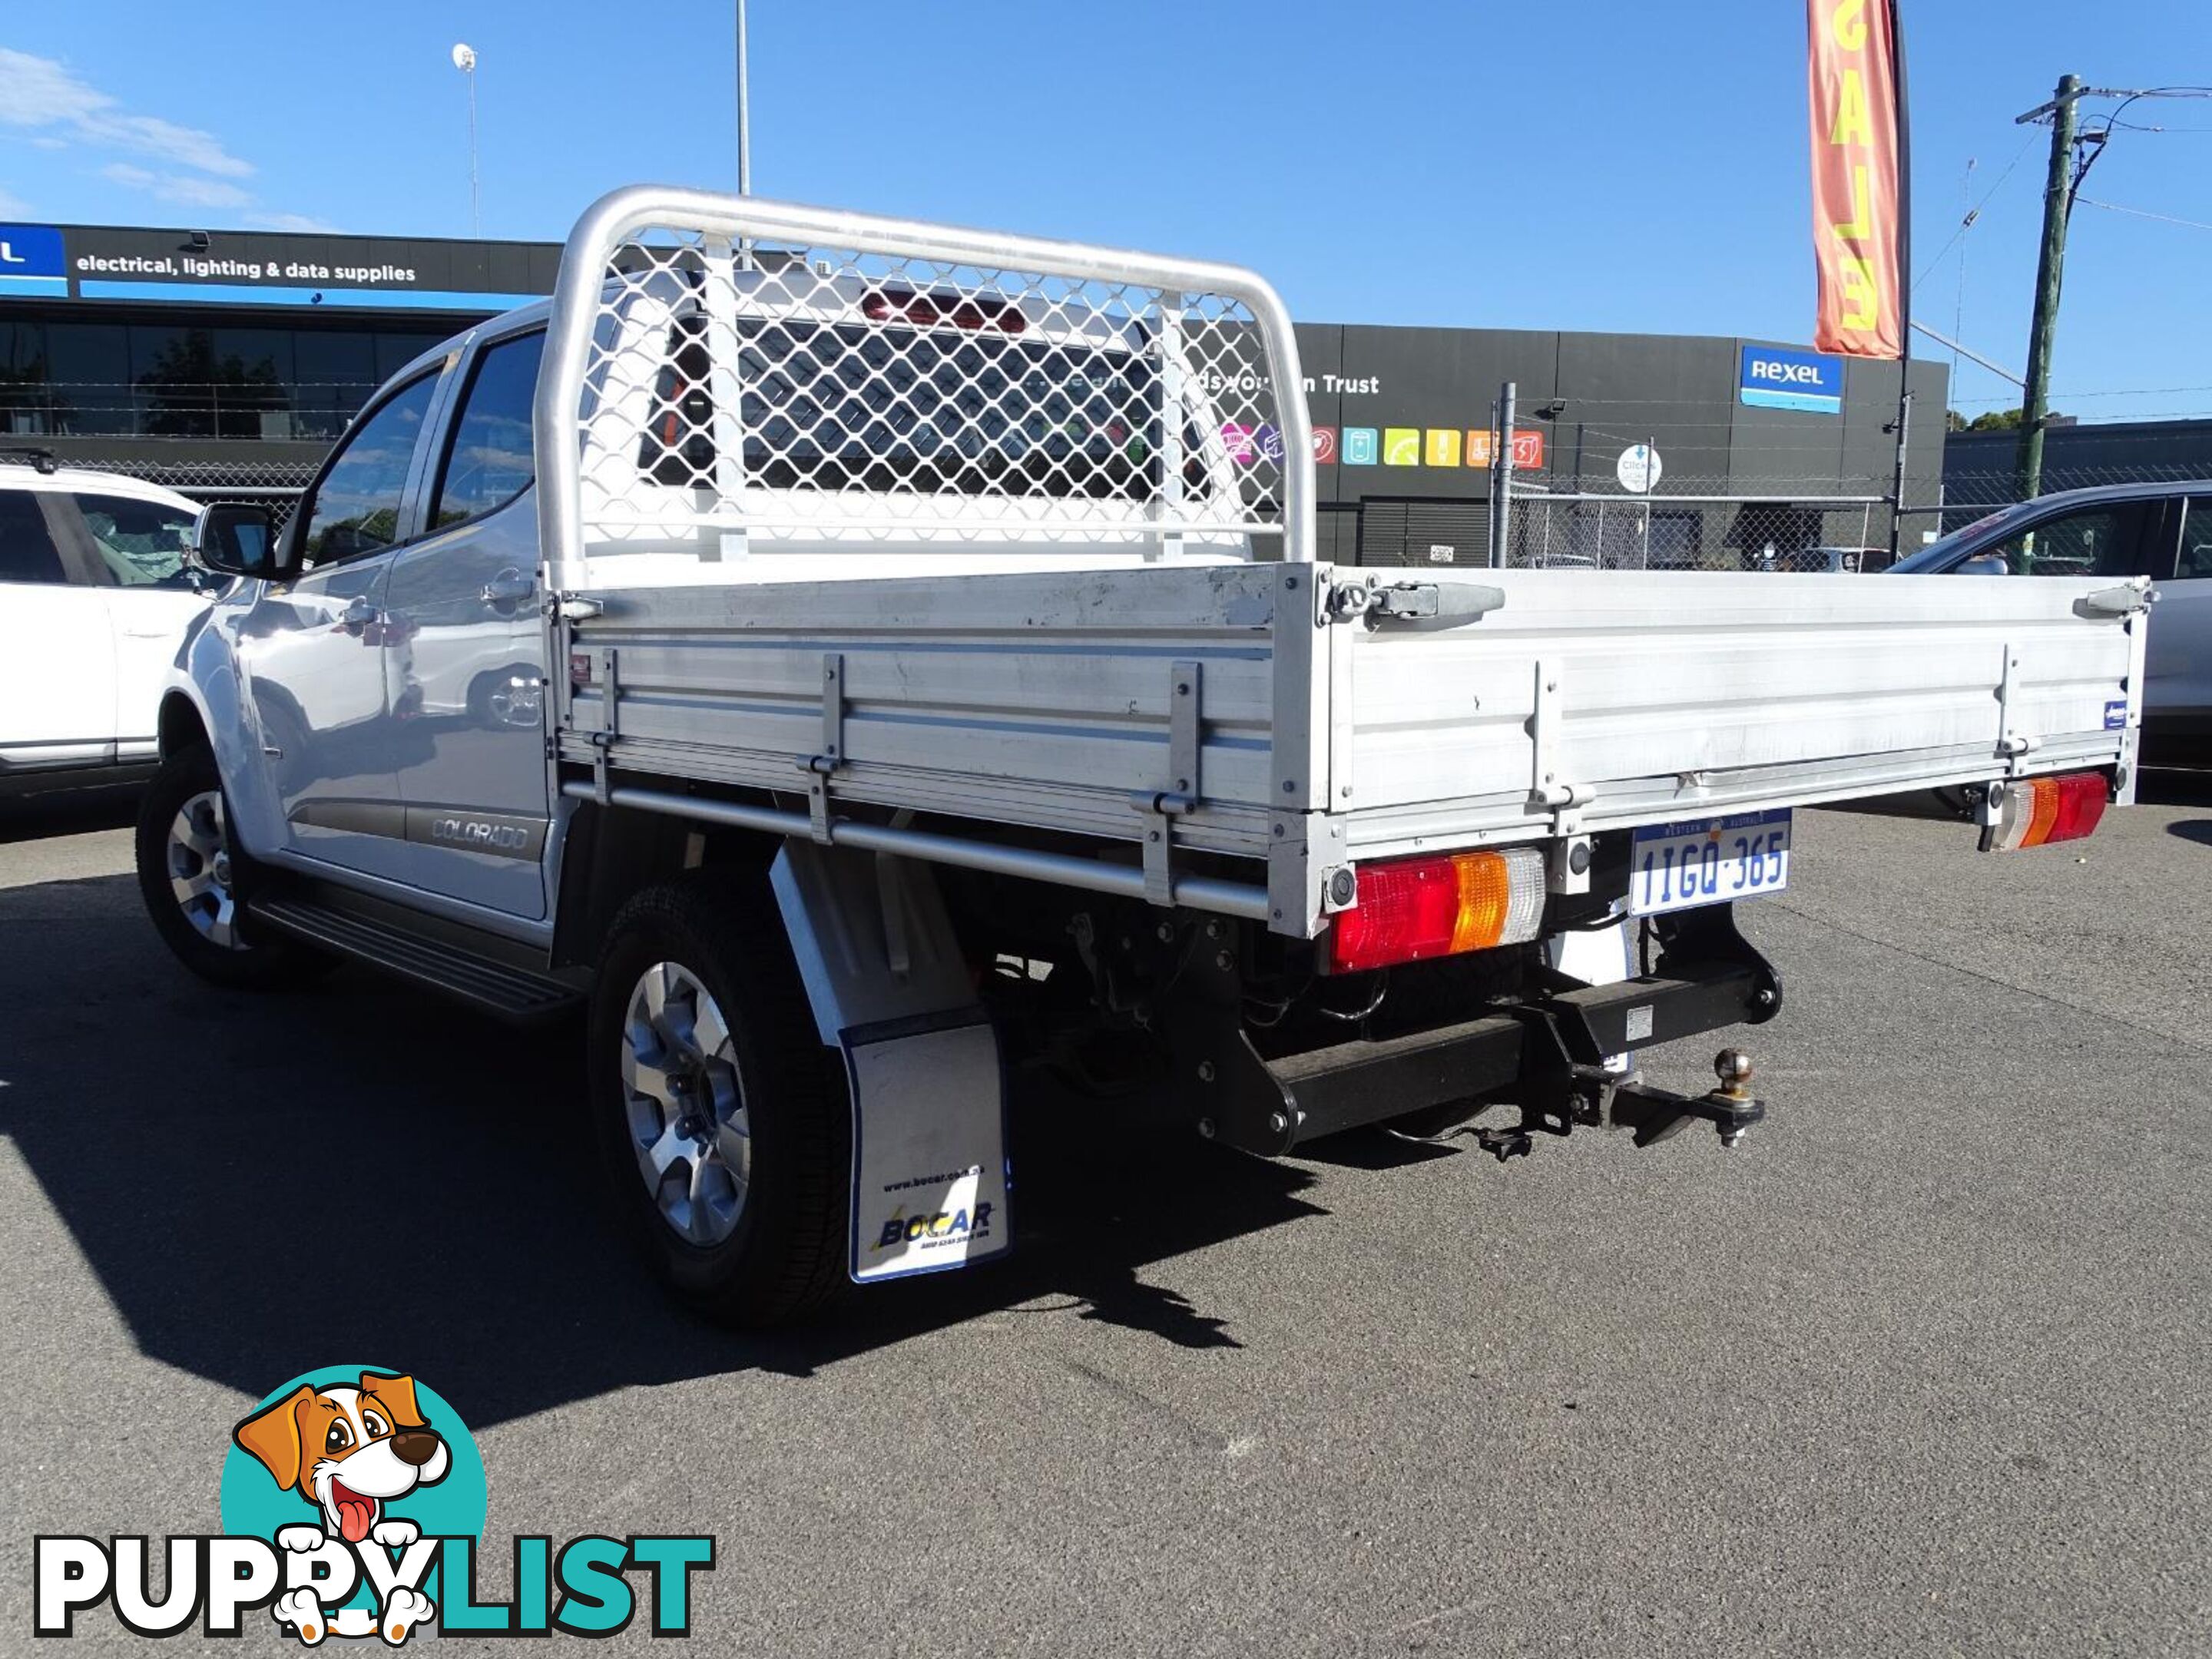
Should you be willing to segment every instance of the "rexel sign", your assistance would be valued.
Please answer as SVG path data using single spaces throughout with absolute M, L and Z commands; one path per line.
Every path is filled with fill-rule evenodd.
M 66 297 L 68 291 L 63 236 L 57 228 L 33 225 L 0 224 L 0 295 Z
M 1739 385 L 1739 399 L 1743 404 L 1833 415 L 1841 413 L 1844 384 L 1844 364 L 1839 356 L 1784 348 L 1748 345 L 1741 349 Z

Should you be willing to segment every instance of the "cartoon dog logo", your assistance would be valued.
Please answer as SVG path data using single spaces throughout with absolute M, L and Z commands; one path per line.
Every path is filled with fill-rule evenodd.
M 264 1466 L 282 1489 L 296 1492 L 320 1510 L 322 1524 L 278 1528 L 274 1540 L 282 1549 L 304 1554 L 337 1540 L 352 1547 L 370 1540 L 385 1549 L 405 1549 L 421 1535 L 416 1522 L 387 1514 L 390 1504 L 446 1477 L 451 1461 L 446 1441 L 422 1417 L 411 1376 L 362 1373 L 355 1386 L 304 1384 L 240 1422 L 233 1432 L 236 1443 Z M 275 1617 L 311 1646 L 328 1633 L 350 1634 L 339 1616 L 326 1617 L 312 1590 L 301 1589 L 279 1597 L 271 1607 Z M 410 1589 L 395 1588 L 377 1620 L 378 1632 L 394 1644 L 436 1611 L 428 1597 Z

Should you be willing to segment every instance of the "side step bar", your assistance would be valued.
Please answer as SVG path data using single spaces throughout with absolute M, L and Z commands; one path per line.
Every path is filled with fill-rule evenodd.
M 303 942 L 362 962 L 511 1021 L 532 1022 L 550 1018 L 580 1003 L 580 992 L 560 981 L 489 959 L 442 941 L 430 941 L 383 922 L 301 896 L 270 895 L 254 898 L 248 908 L 253 920 Z

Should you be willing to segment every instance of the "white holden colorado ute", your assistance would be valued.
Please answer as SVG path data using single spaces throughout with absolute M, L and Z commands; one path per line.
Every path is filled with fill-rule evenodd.
M 210 509 L 201 555 L 232 580 L 192 635 L 161 708 L 161 768 L 137 831 L 141 883 L 156 927 L 189 968 L 222 984 L 278 986 L 339 957 L 367 962 L 518 1021 L 584 1011 L 592 1132 L 641 1243 L 682 1297 L 734 1321 L 790 1317 L 848 1285 L 983 1261 L 1012 1243 L 1006 1082 L 1041 1066 L 1100 1097 L 1102 1121 L 1152 1116 L 1263 1157 L 1362 1124 L 1431 1133 L 1503 1106 L 1480 1140 L 1502 1158 L 1580 1127 L 1622 1128 L 1641 1146 L 1701 1123 L 1731 1145 L 1765 1113 L 1733 1049 L 1705 1092 L 1674 1092 L 1627 1068 L 1642 1046 L 1777 1017 L 1782 978 L 1735 926 L 1735 908 L 1788 882 L 1792 808 L 1869 799 L 1954 817 L 1993 849 L 2081 836 L 2132 788 L 2142 583 L 1524 570 L 1382 573 L 1316 562 L 1310 435 L 1291 327 L 1264 281 L 1224 265 L 642 186 L 600 200 L 571 234 L 554 299 L 477 327 L 404 369 L 364 410 L 280 535 L 252 507 Z

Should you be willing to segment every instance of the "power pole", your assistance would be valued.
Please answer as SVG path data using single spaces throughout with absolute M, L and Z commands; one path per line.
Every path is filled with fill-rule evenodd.
M 2085 88 L 2081 77 L 2069 74 L 2060 78 L 2050 111 L 2053 129 L 2044 208 L 2041 246 L 2028 349 L 2016 468 L 2022 500 L 2039 494 L 2052 342 L 2063 280 L 2063 268 L 2074 185 L 2072 154 L 2076 130 L 2076 105 Z

